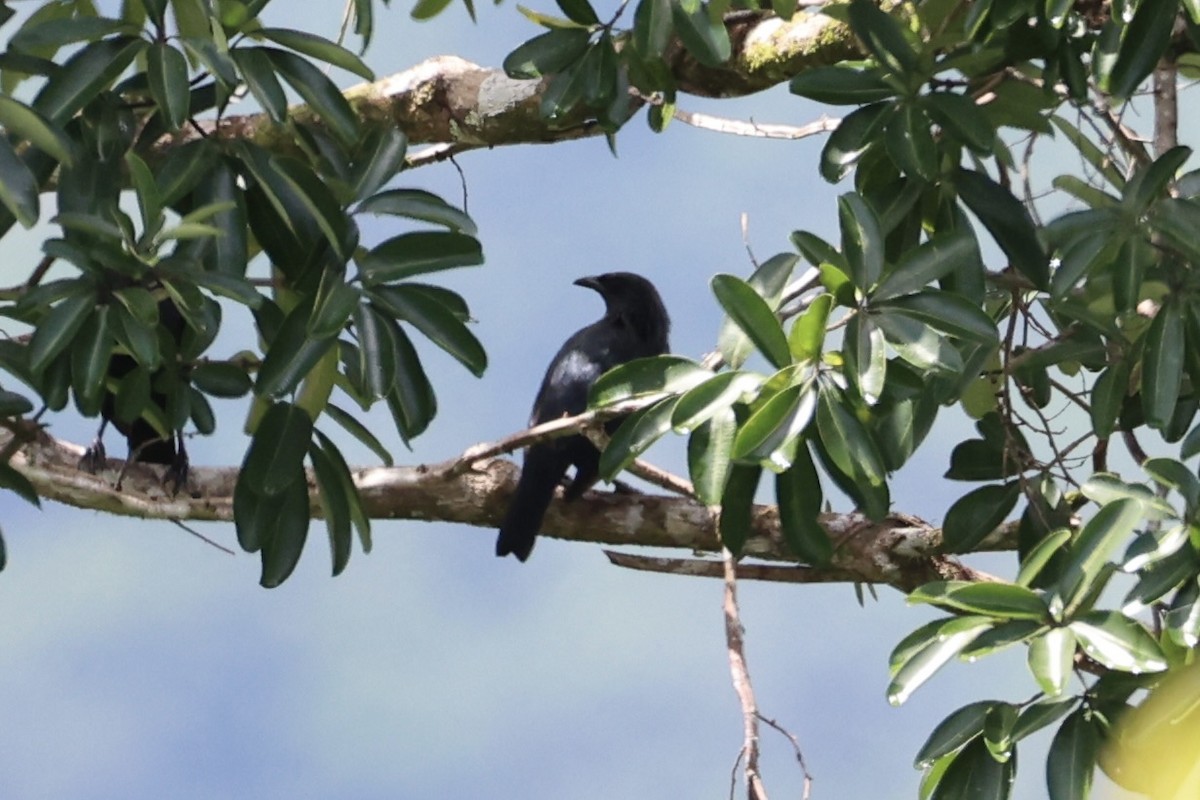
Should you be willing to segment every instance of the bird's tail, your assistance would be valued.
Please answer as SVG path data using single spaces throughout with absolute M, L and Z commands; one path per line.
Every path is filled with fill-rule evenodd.
M 522 562 L 526 561 L 532 550 L 546 511 L 553 497 L 554 491 L 566 469 L 566 464 L 554 451 L 548 452 L 541 447 L 535 446 L 527 451 L 518 485 L 499 530 L 496 546 L 496 556 L 512 554 Z

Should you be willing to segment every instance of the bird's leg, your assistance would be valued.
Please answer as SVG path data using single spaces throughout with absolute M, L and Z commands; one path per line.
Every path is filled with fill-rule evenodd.
M 177 495 L 186 484 L 190 466 L 189 459 L 185 448 L 183 434 L 176 434 L 176 454 L 167 468 L 163 476 L 162 483 L 164 487 L 170 485 L 172 495 Z
M 108 419 L 103 419 L 92 444 L 87 448 L 77 464 L 79 469 L 95 475 L 107 464 L 107 455 L 102 439 L 104 431 L 108 423 Z

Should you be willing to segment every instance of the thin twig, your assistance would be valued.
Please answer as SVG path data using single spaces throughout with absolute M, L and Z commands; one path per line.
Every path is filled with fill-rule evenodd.
M 725 118 L 698 112 L 691 112 L 676 108 L 674 115 L 674 119 L 693 127 L 731 135 L 786 140 L 797 140 L 835 130 L 841 122 L 840 118 L 824 116 L 812 122 L 799 126 L 754 122 Z
M 744 651 L 743 627 L 740 621 L 736 590 L 737 570 L 736 560 L 731 551 L 723 547 L 722 554 L 724 569 L 724 611 L 726 639 L 732 682 L 742 708 L 744 738 L 742 749 L 745 754 L 744 772 L 749 800 L 767 800 L 767 795 L 759 771 L 758 760 L 759 754 L 758 711 Z
M 791 742 L 800 768 L 804 777 L 802 800 L 810 800 L 813 779 L 807 768 L 806 762 L 797 738 L 789 731 L 774 720 L 767 717 L 759 712 L 758 719 L 784 736 Z

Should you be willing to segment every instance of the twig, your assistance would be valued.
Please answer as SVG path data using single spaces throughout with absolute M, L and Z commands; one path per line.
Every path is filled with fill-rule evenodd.
M 824 116 L 814 121 L 801 126 L 795 126 L 747 121 L 725 118 L 698 112 L 690 112 L 677 108 L 673 115 L 676 120 L 693 127 L 731 135 L 786 140 L 796 140 L 835 130 L 841 122 L 840 118 Z
M 742 751 L 745 755 L 744 772 L 749 800 L 767 800 L 767 795 L 759 773 L 758 760 L 759 754 L 758 711 L 744 652 L 743 628 L 740 620 L 736 591 L 737 569 L 736 560 L 731 551 L 723 547 L 722 554 L 724 569 L 724 611 L 726 639 L 732 682 L 742 708 L 744 739 Z
M 1154 118 L 1154 154 L 1160 156 L 1178 144 L 1177 66 L 1169 55 L 1160 60 L 1153 74 Z
M 805 760 L 797 738 L 790 732 L 775 721 L 758 712 L 758 719 L 784 736 L 791 742 L 800 768 L 804 777 L 802 800 L 810 800 L 813 779 L 807 768 Z
M 694 577 L 724 578 L 724 566 L 720 561 L 691 558 L 657 557 L 607 550 L 603 550 L 605 555 L 613 565 L 634 570 Z M 738 579 L 803 584 L 809 584 L 859 581 L 862 577 L 849 570 L 833 568 L 817 568 L 800 565 L 776 565 L 739 563 L 738 568 Z
M 222 545 L 214 540 L 202 534 L 190 527 L 184 524 L 179 520 L 171 520 L 171 522 L 187 532 L 198 538 L 207 544 L 231 556 L 236 555 L 235 551 Z

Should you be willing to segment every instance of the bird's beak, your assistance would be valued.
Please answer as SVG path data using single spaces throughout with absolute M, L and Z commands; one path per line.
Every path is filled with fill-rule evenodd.
M 602 286 L 598 278 L 594 276 L 585 276 L 574 281 L 574 285 L 589 288 L 603 294 Z

